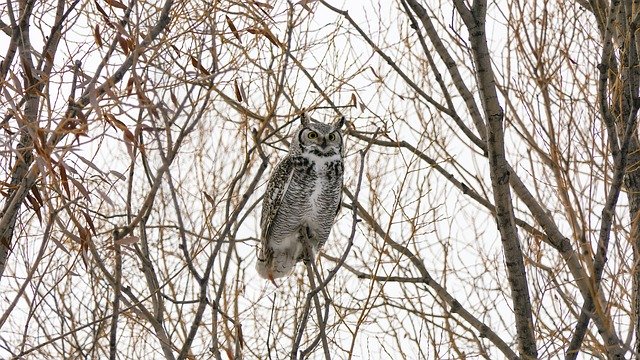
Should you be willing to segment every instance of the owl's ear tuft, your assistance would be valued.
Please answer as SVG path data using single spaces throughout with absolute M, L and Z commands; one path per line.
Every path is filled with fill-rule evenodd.
M 344 124 L 345 124 L 346 120 L 345 116 L 341 116 L 341 117 L 337 119 L 333 126 L 335 130 L 341 129 Z
M 309 123 L 309 119 L 307 115 L 306 111 L 303 111 L 300 115 L 300 119 L 301 123 L 303 126 L 307 126 Z

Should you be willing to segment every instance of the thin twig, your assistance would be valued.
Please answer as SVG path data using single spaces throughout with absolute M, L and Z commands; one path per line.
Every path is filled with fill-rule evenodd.
M 115 261 L 114 272 L 115 284 L 112 304 L 113 314 L 111 318 L 111 322 L 109 340 L 109 360 L 115 360 L 117 356 L 117 328 L 120 311 L 120 306 L 122 279 L 122 253 L 119 245 L 116 241 L 118 240 L 117 236 L 113 236 Z
M 325 359 L 329 360 L 331 358 L 328 345 L 326 331 L 327 316 L 323 318 L 322 313 L 321 306 L 317 292 L 312 294 L 311 292 L 306 296 L 313 298 L 313 300 L 315 307 L 319 330 L 318 337 L 322 343 Z M 311 288 L 315 288 L 315 278 L 317 271 L 315 268 L 314 259 L 310 259 L 306 263 L 307 272 Z M 307 352 L 311 352 L 314 346 L 313 346 L 301 352 L 300 360 L 304 359 Z M 306 239 L 306 248 L 310 251 L 311 247 L 308 239 Z
M 272 301 L 272 305 L 270 315 L 269 323 L 268 327 L 267 340 L 266 338 L 267 350 L 268 357 L 270 360 L 272 359 L 271 354 L 270 338 L 272 333 L 272 326 L 274 317 L 275 309 L 275 305 L 277 297 L 277 293 L 274 293 L 274 297 Z

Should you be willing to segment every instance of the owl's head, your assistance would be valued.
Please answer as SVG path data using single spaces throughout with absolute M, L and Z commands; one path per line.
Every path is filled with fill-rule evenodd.
M 332 123 L 328 124 L 315 121 L 311 119 L 304 113 L 300 115 L 301 123 L 292 140 L 290 149 L 290 153 L 294 155 L 299 155 L 307 153 L 312 153 L 322 157 L 326 157 L 336 155 L 343 155 L 342 133 L 341 129 L 345 122 L 344 116 L 342 116 Z

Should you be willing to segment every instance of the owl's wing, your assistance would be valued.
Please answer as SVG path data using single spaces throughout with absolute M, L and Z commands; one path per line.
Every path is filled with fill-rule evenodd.
M 263 249 L 271 230 L 271 226 L 279 210 L 283 198 L 286 193 L 292 178 L 294 170 L 294 162 L 292 156 L 286 156 L 275 168 L 269 180 L 263 200 L 263 204 L 261 218 L 261 238 Z
M 342 163 L 340 166 L 340 175 L 339 173 L 340 179 L 340 186 L 338 198 L 338 201 L 335 214 L 334 213 L 334 218 L 337 216 L 340 211 L 342 207 L 343 191 L 343 175 L 344 169 Z

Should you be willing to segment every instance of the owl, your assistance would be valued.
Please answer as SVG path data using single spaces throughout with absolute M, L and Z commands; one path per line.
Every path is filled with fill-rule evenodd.
M 341 129 L 345 122 L 344 116 L 331 124 L 312 121 L 303 113 L 300 117 L 301 122 L 292 139 L 288 155 L 283 158 L 274 169 L 269 180 L 262 204 L 260 245 L 258 249 L 256 267 L 258 273 L 261 277 L 271 280 L 289 275 L 297 262 L 314 260 L 317 251 L 326 241 L 340 206 L 343 180 L 343 135 Z

